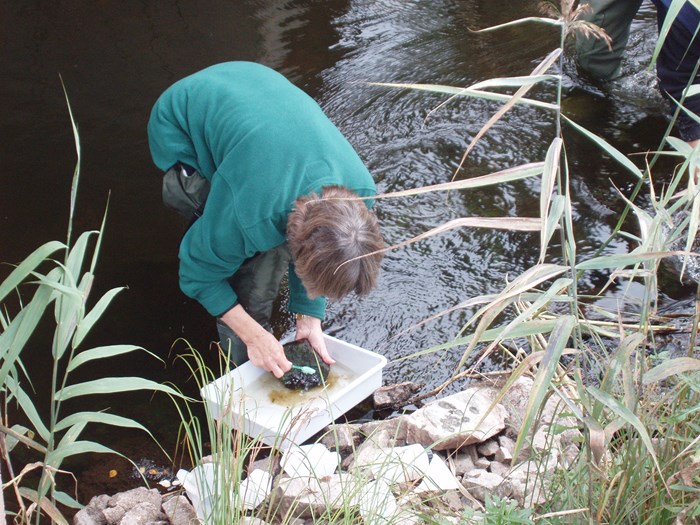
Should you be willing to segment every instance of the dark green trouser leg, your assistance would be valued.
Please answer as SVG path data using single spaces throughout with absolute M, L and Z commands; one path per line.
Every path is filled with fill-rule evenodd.
M 270 322 L 273 304 L 278 294 L 281 281 L 283 276 L 287 270 L 291 257 L 286 243 L 267 252 L 261 253 L 245 261 L 241 267 L 228 281 L 237 294 L 239 302 L 250 316 L 266 329 L 271 332 Z M 238 366 L 248 360 L 247 350 L 245 345 L 240 339 L 221 319 L 217 319 L 217 329 L 219 334 L 221 346 L 224 352 L 230 352 L 230 360 Z
M 592 9 L 586 14 L 585 19 L 604 29 L 612 39 L 612 51 L 609 50 L 604 40 L 591 37 L 586 37 L 577 31 L 576 36 L 577 63 L 580 67 L 594 77 L 600 80 L 611 80 L 620 75 L 620 64 L 629 38 L 630 26 L 641 4 L 641 0 L 583 0 L 581 4 L 589 4 Z

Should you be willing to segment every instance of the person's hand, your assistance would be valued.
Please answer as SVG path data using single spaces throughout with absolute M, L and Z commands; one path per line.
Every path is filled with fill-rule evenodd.
M 330 365 L 335 364 L 335 362 L 328 352 L 323 336 L 320 319 L 305 315 L 303 316 L 297 316 L 296 329 L 296 340 L 307 339 L 311 345 L 324 362 Z
M 221 316 L 222 321 L 230 327 L 246 345 L 248 356 L 252 364 L 272 373 L 278 378 L 291 369 L 292 363 L 287 360 L 282 346 L 274 336 L 247 314 L 242 306 L 238 304 Z
M 264 330 L 254 338 L 246 343 L 248 356 L 252 364 L 267 371 L 272 373 L 276 378 L 281 378 L 283 374 L 291 369 L 292 363 L 287 360 L 282 346 L 273 335 Z

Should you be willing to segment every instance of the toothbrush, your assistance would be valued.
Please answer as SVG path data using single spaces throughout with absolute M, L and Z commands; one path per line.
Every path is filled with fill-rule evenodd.
M 301 371 L 303 373 L 308 375 L 315 374 L 316 370 L 313 368 L 307 366 L 293 365 L 292 364 L 292 369 L 296 369 Z

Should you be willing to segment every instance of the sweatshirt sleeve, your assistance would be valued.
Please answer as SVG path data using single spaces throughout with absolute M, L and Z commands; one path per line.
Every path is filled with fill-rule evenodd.
M 241 231 L 233 209 L 227 202 L 227 192 L 225 187 L 213 188 L 207 201 L 204 214 L 192 225 L 183 238 L 179 250 L 180 267 L 179 271 L 180 287 L 186 295 L 198 301 L 212 316 L 219 317 L 236 305 L 238 297 L 227 281 L 240 267 L 248 256 L 244 236 Z

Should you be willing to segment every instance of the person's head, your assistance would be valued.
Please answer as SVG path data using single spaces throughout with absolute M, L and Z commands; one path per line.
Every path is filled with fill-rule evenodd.
M 375 215 L 366 206 L 357 194 L 343 187 L 331 186 L 323 188 L 320 197 L 315 194 L 299 198 L 288 218 L 287 237 L 296 272 L 310 296 L 325 296 L 336 300 L 353 291 L 359 295 L 365 295 L 376 285 L 383 253 L 374 253 L 385 247 Z

